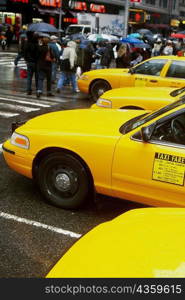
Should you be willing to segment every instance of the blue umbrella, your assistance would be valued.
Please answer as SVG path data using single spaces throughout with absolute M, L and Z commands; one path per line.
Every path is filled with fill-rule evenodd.
M 121 37 L 120 42 L 134 44 L 141 44 L 142 42 L 142 41 L 136 38 L 132 37 L 128 37 L 126 38 L 122 38 Z
M 44 22 L 39 22 L 41 23 L 36 23 L 30 24 L 27 30 L 27 31 L 38 32 L 43 32 L 52 33 L 56 32 L 54 33 L 58 32 L 58 29 L 52 25 Z
M 141 35 L 139 33 L 133 33 L 131 34 L 127 37 L 132 38 L 139 38 L 137 39 L 141 38 Z
M 151 45 L 150 45 L 146 43 L 142 43 L 138 44 L 132 44 L 133 47 L 138 48 L 144 48 L 148 49 L 151 48 Z

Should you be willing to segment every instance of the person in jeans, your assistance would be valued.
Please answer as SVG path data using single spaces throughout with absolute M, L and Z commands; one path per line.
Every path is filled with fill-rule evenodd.
M 27 32 L 27 41 L 25 44 L 23 54 L 25 60 L 27 65 L 27 94 L 30 95 L 32 94 L 32 80 L 35 73 L 35 83 L 36 89 L 37 91 L 38 81 L 37 65 L 38 53 L 38 35 L 34 33 L 34 34 L 31 32 Z
M 54 35 L 53 34 L 50 38 L 49 46 L 52 50 L 53 54 L 55 58 L 55 61 L 52 62 L 52 83 L 55 83 L 57 76 L 56 78 L 57 73 L 57 69 L 59 60 L 60 59 L 61 49 L 59 49 L 57 42 L 58 41 L 58 37 Z
M 51 86 L 52 66 L 52 61 L 54 61 L 54 56 L 52 51 L 48 44 L 50 40 L 50 36 L 47 34 L 42 34 L 40 41 L 40 43 L 38 49 L 38 57 L 37 64 L 38 78 L 37 97 L 38 98 L 40 98 L 40 96 L 43 92 L 43 86 L 44 80 L 46 77 L 47 83 L 47 96 L 54 96 L 51 91 Z M 47 60 L 46 57 L 48 52 L 49 52 L 50 58 L 52 60 Z
M 64 48 L 61 61 L 61 76 L 58 81 L 57 86 L 57 93 L 60 93 L 60 91 L 63 87 L 65 82 L 68 80 L 70 81 L 72 86 L 73 92 L 78 92 L 76 77 L 76 63 L 77 59 L 76 48 L 76 44 L 74 41 L 70 41 L 67 43 L 67 47 Z

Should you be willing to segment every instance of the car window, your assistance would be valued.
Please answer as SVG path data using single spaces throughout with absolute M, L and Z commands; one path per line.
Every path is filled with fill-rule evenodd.
M 156 126 L 152 134 L 151 139 L 152 140 L 162 141 L 180 145 L 185 145 L 185 112 L 184 112 L 177 115 L 177 114 L 171 118 L 169 118 L 162 123 L 156 125 Z
M 121 126 L 120 131 L 123 134 L 125 134 L 140 126 L 141 126 L 150 121 L 173 109 L 185 103 L 185 100 L 183 99 L 176 101 L 160 109 L 148 114 L 149 113 L 145 113 L 134 118 L 128 121 Z
M 89 27 L 85 27 L 84 30 L 85 35 L 86 34 L 90 33 L 90 31 L 91 31 Z
M 142 74 L 149 75 L 159 76 L 162 69 L 166 63 L 168 61 L 165 59 L 156 59 L 154 60 L 150 60 L 145 62 L 140 65 L 133 68 L 134 69 L 134 73 L 138 74 Z
M 184 78 L 185 80 L 185 62 L 181 61 L 173 61 L 170 66 L 167 72 L 166 77 L 182 78 Z

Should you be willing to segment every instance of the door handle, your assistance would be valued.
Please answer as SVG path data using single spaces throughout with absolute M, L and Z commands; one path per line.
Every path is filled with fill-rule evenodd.
M 150 80 L 150 82 L 155 83 L 159 81 L 156 80 Z

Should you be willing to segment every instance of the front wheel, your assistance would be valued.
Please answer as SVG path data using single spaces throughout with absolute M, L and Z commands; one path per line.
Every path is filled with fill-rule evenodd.
M 38 182 L 40 189 L 42 193 L 50 203 L 63 208 L 70 209 L 78 208 L 83 204 L 88 193 L 89 187 L 89 182 L 87 173 L 84 167 L 80 161 L 70 154 L 62 153 L 52 153 L 43 159 L 40 164 L 38 170 Z
M 96 81 L 92 84 L 90 92 L 93 100 L 96 101 L 97 101 L 100 96 L 105 92 L 111 89 L 111 88 L 108 82 L 107 82 L 103 80 L 98 80 Z

